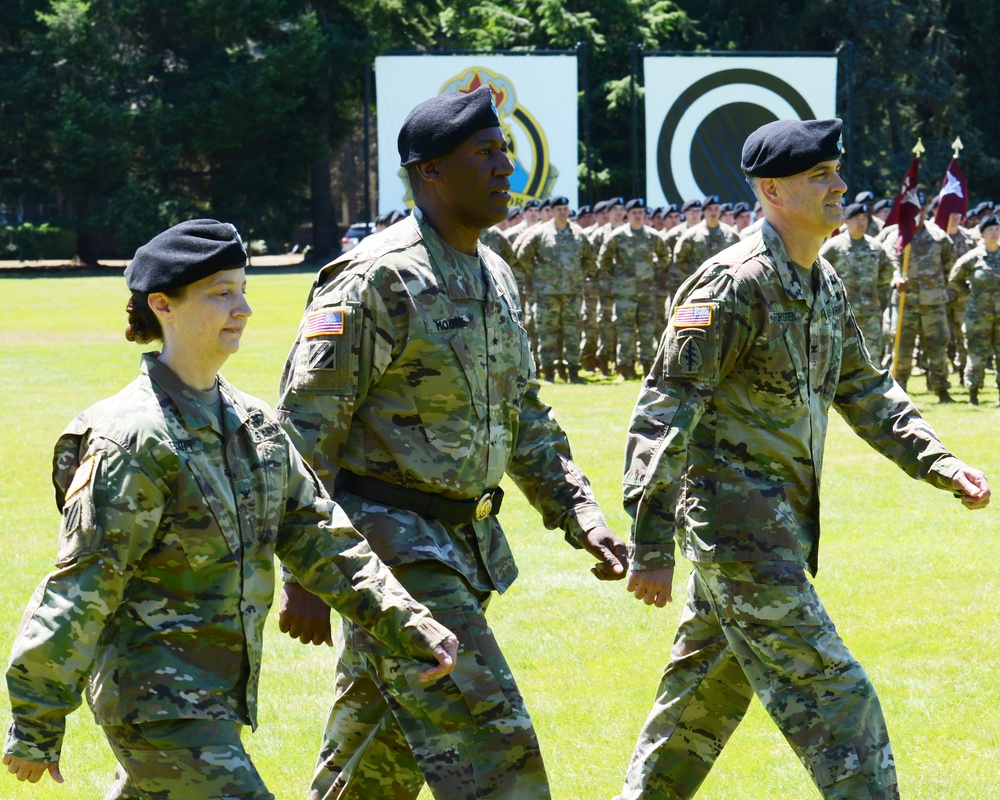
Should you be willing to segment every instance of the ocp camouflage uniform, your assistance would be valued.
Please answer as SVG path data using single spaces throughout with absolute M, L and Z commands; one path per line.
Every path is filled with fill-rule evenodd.
M 596 278 L 596 259 L 589 241 L 579 226 L 571 222 L 560 232 L 553 220 L 533 227 L 518 239 L 517 257 L 520 263 L 533 272 L 535 281 L 535 308 L 539 337 L 539 356 L 541 369 L 551 371 L 563 358 L 572 372 L 580 367 L 582 287 L 586 278 Z
M 833 404 L 864 439 L 910 474 L 945 489 L 962 463 L 949 454 L 900 388 L 871 362 L 836 272 L 821 258 L 808 270 L 793 265 L 776 231 L 766 222 L 760 231 L 701 268 L 677 296 L 652 372 L 645 382 L 630 424 L 623 482 L 625 508 L 634 520 L 628 554 L 631 571 L 672 569 L 675 539 L 694 568 L 676 639 L 652 709 L 636 746 L 620 799 L 692 797 L 756 694 L 827 799 L 899 798 L 892 753 L 879 703 L 870 680 L 841 640 L 806 575 L 817 570 L 820 514 L 819 487 L 829 410 Z
M 947 349 L 950 336 L 946 306 L 948 299 L 947 277 L 954 262 L 952 240 L 940 228 L 925 226 L 911 238 L 905 298 L 899 334 L 898 363 L 895 367 L 896 378 L 905 389 L 913 367 L 913 353 L 916 340 L 919 334 L 921 354 L 926 365 L 927 387 L 930 392 L 940 394 L 950 388 Z M 902 253 L 897 257 L 895 252 L 896 232 L 886 239 L 885 248 L 893 262 L 895 279 L 902 278 Z
M 84 684 L 89 703 L 122 765 L 110 797 L 203 798 L 226 796 L 272 799 L 242 747 L 239 726 L 257 724 L 257 693 L 265 618 L 272 603 L 275 553 L 302 583 L 352 620 L 370 629 L 385 648 L 416 667 L 418 657 L 433 661 L 432 647 L 448 633 L 408 596 L 355 530 L 295 450 L 267 406 L 219 379 L 222 418 L 205 408 L 166 365 L 146 353 L 140 377 L 116 395 L 89 408 L 68 426 L 55 447 L 53 479 L 62 520 L 56 569 L 39 586 L 26 610 L 6 674 L 14 719 L 3 751 L 22 758 L 49 763 L 59 760 L 66 716 L 80 704 Z
M 596 263 L 596 251 L 591 243 L 591 248 L 595 255 L 595 269 L 589 274 L 585 274 L 582 289 L 582 298 L 581 317 L 582 327 L 580 349 L 580 357 L 582 366 L 588 370 L 594 370 L 599 366 L 597 362 L 600 296 Z M 594 232 L 599 226 L 595 223 L 583 229 L 584 235 L 590 243 Z
M 711 229 L 704 219 L 678 237 L 674 246 L 672 263 L 668 280 L 668 289 L 672 293 L 705 262 L 723 250 L 739 241 L 739 237 L 733 228 L 722 223 Z
M 345 623 L 336 674 L 336 693 L 310 797 L 416 797 L 425 778 L 437 798 L 549 798 L 547 782 L 531 719 L 484 614 L 491 593 L 506 591 L 518 574 L 511 551 L 496 516 L 485 514 L 457 523 L 338 487 L 378 479 L 390 494 L 403 486 L 429 497 L 473 504 L 508 474 L 540 512 L 547 528 L 561 527 L 572 545 L 603 519 L 584 474 L 573 464 L 565 435 L 540 397 L 525 333 L 518 321 L 513 278 L 508 268 L 485 247 L 472 257 L 448 247 L 417 210 L 412 217 L 373 237 L 320 271 L 282 379 L 279 411 L 295 441 L 375 550 L 416 597 L 423 598 L 462 643 L 453 675 L 426 687 L 351 625 Z M 310 336 L 310 319 L 329 313 L 340 320 L 340 331 Z
M 528 335 L 533 356 L 537 356 L 538 344 L 536 321 L 534 317 L 534 275 L 522 265 L 517 263 L 516 252 L 516 239 L 530 227 L 526 220 L 522 221 L 504 230 L 502 235 L 509 245 L 508 254 L 513 256 L 513 261 L 507 261 L 506 257 L 502 256 L 511 268 L 518 288 L 522 323 Z M 499 254 L 499 250 L 493 249 Z
M 599 275 L 610 284 L 614 299 L 614 324 L 617 340 L 616 363 L 618 369 L 632 370 L 637 359 L 645 371 L 652 362 L 658 335 L 656 328 L 655 291 L 650 291 L 655 285 L 655 276 L 661 265 L 670 262 L 664 241 L 652 228 L 645 226 L 636 231 L 626 224 L 612 232 L 601 247 L 598 258 Z
M 962 332 L 968 299 L 967 295 L 950 291 L 947 309 L 950 336 L 949 345 L 949 356 L 953 358 L 958 373 L 963 375 L 968 363 L 968 353 L 965 339 Z M 956 261 L 963 256 L 982 244 L 981 237 L 972 235 L 968 230 L 959 226 L 957 232 L 951 236 L 953 244 L 953 256 Z M 974 228 L 978 235 L 978 228 Z
M 989 253 L 984 245 L 980 245 L 957 260 L 950 273 L 949 284 L 965 302 L 964 335 L 968 358 L 964 373 L 965 385 L 970 388 L 984 388 L 986 367 L 991 357 L 995 366 L 1000 367 L 1000 249 Z M 997 384 L 1000 388 L 1000 369 L 997 370 Z
M 504 232 L 494 225 L 493 227 L 483 230 L 480 236 L 480 240 L 485 246 L 489 247 L 509 265 L 517 278 L 517 272 L 516 259 L 512 243 L 504 236 Z M 520 288 L 520 282 L 518 284 Z
M 888 303 L 893 272 L 892 262 L 883 247 L 873 238 L 866 234 L 856 241 L 847 233 L 842 233 L 826 241 L 819 252 L 836 270 L 844 285 L 856 321 L 864 336 L 866 346 L 877 362 L 881 362 L 883 312 Z
M 583 351 L 588 352 L 587 338 L 592 337 L 596 339 L 596 357 L 598 366 L 605 370 L 616 362 L 617 338 L 614 322 L 614 294 L 611 277 L 601 271 L 598 266 L 596 278 L 598 301 L 596 326 L 588 326 L 585 332 L 585 340 L 583 344 Z M 615 230 L 609 222 L 595 230 L 590 237 L 593 252 L 598 255 L 611 233 Z

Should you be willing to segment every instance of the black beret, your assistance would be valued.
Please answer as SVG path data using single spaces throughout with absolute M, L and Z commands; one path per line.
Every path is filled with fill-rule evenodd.
M 551 198 L 546 198 L 542 200 L 539 206 L 540 209 L 549 208 L 552 206 Z
M 247 254 L 239 234 L 232 224 L 209 219 L 197 219 L 183 222 L 159 234 L 138 249 L 124 273 L 128 288 L 133 291 L 148 293 L 178 289 L 221 271 L 246 267 Z
M 885 208 L 891 208 L 893 204 L 893 199 L 880 199 L 874 203 L 872 211 L 877 212 Z
M 448 92 L 426 100 L 418 105 L 409 113 L 399 133 L 397 144 L 402 166 L 423 162 L 445 155 L 474 133 L 487 128 L 499 127 L 499 118 L 491 89 L 488 85 L 484 85 L 469 93 Z
M 693 208 L 702 208 L 702 201 L 695 199 L 690 199 L 681 204 L 681 212 L 685 212 Z
M 727 212 L 731 212 L 735 209 L 732 203 L 727 202 L 721 204 L 720 208 L 723 213 Z
M 665 209 L 665 214 L 680 213 L 680 207 L 676 203 L 672 203 Z
M 563 206 L 569 206 L 569 201 L 568 197 L 564 196 L 558 196 L 550 199 L 550 207 Z
M 741 167 L 745 175 L 762 178 L 780 178 L 798 174 L 822 162 L 839 158 L 842 152 L 842 121 L 838 119 L 823 120 L 779 120 L 761 126 L 746 139 L 742 152 Z
M 596 202 L 593 206 L 593 213 L 600 213 L 607 210 L 607 201 L 603 200 Z
M 540 208 L 540 202 L 536 199 L 528 199 L 524 204 L 524 208 L 525 210 L 533 208 Z
M 706 207 L 710 205 L 717 205 L 721 203 L 719 195 L 707 195 L 702 201 L 702 208 Z
M 634 198 L 629 200 L 625 203 L 625 207 L 626 211 L 630 211 L 636 208 L 640 208 L 645 209 L 645 203 L 644 199 L 640 198 Z
M 518 215 L 522 214 L 522 208 L 519 206 L 514 206 L 508 210 L 508 214 L 507 219 L 510 220 L 514 217 Z
M 736 203 L 733 207 L 733 211 L 734 215 L 739 215 L 743 213 L 748 213 L 752 211 L 751 207 L 748 203 L 740 201 Z
M 582 215 L 592 213 L 591 206 L 586 204 L 581 206 L 578 210 L 578 215 Z
M 663 206 L 659 206 L 652 210 L 651 214 L 654 218 L 658 217 L 662 217 L 665 212 L 665 208 Z
M 977 205 L 968 213 L 973 216 L 982 214 L 991 211 L 993 207 L 992 201 L 984 201 Z
M 624 205 L 625 201 L 623 197 L 615 197 L 606 201 L 607 205 L 608 210 L 617 205 Z
M 846 206 L 844 209 L 843 216 L 845 220 L 860 215 L 869 213 L 866 203 L 856 202 Z
M 992 215 L 987 216 L 979 222 L 978 227 L 981 232 L 987 228 L 993 226 L 1000 226 L 1000 217 L 990 214 Z

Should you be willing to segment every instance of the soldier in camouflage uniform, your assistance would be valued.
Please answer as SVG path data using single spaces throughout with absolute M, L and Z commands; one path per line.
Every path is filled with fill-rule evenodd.
M 553 381 L 558 367 L 563 378 L 573 383 L 583 383 L 579 376 L 580 358 L 582 286 L 585 279 L 595 280 L 596 261 L 590 242 L 579 226 L 569 221 L 569 201 L 567 197 L 557 197 L 552 199 L 553 219 L 534 227 L 518 239 L 517 259 L 535 276 L 535 315 L 538 325 L 540 364 L 546 380 Z
M 614 326 L 617 339 L 616 370 L 622 380 L 636 379 L 635 364 L 638 358 L 645 372 L 651 365 L 659 333 L 656 329 L 656 293 L 649 288 L 656 286 L 656 274 L 670 261 L 664 240 L 652 229 L 644 225 L 645 208 L 642 199 L 631 199 L 625 206 L 629 223 L 613 231 L 601 247 L 598 258 L 598 268 L 601 280 L 610 285 L 614 298 Z
M 521 304 L 522 322 L 528 334 L 531 347 L 532 356 L 536 356 L 538 344 L 536 322 L 533 315 L 534 297 L 534 275 L 516 262 L 516 256 L 514 261 L 508 261 L 508 265 L 512 268 L 518 288 Z M 521 221 L 508 227 L 502 233 L 510 245 L 510 252 L 516 252 L 516 239 L 528 229 L 538 224 L 540 220 L 540 202 L 536 199 L 530 199 L 523 205 Z
M 233 225 L 196 219 L 174 227 L 140 248 L 125 274 L 132 295 L 128 339 L 143 343 L 163 338 L 163 351 L 142 356 L 142 375 L 120 393 L 88 409 L 67 427 L 56 445 L 53 477 L 62 520 L 57 567 L 39 586 L 23 618 L 6 675 L 14 720 L 7 733 L 3 761 L 19 779 L 37 781 L 44 770 L 61 783 L 58 767 L 66 716 L 80 704 L 82 688 L 121 765 L 107 798 L 272 798 L 240 742 L 241 726 L 255 726 L 264 623 L 274 595 L 274 554 L 306 585 L 399 658 L 421 671 L 414 657 L 448 664 L 425 675 L 436 681 L 453 667 L 458 642 L 406 593 L 364 541 L 294 449 L 269 408 L 217 377 L 217 370 L 236 348 L 250 312 L 244 296 L 246 254 Z
M 954 362 L 956 370 L 960 375 L 964 374 L 967 365 L 968 355 L 962 329 L 968 297 L 950 290 L 946 307 L 948 318 L 950 337 L 948 348 L 949 359 Z M 953 244 L 953 255 L 956 261 L 969 252 L 982 244 L 982 238 L 978 227 L 973 227 L 972 231 L 961 226 L 962 214 L 956 212 L 949 215 L 944 231 L 951 237 Z
M 875 689 L 839 636 L 807 576 L 818 564 L 820 474 L 829 409 L 834 403 L 859 434 L 913 476 L 960 495 L 968 508 L 983 508 L 990 499 L 986 477 L 949 454 L 899 386 L 871 362 L 835 271 L 817 255 L 824 237 L 841 222 L 840 199 L 846 187 L 839 175 L 841 120 L 772 122 L 749 135 L 741 164 L 767 215 L 760 231 L 702 267 L 677 296 L 653 369 L 641 392 L 630 426 L 623 483 L 625 507 L 633 519 L 627 587 L 639 600 L 662 607 L 672 599 L 675 538 L 694 567 L 669 663 L 632 757 L 620 800 L 689 798 L 695 794 L 756 693 L 827 800 L 886 800 L 899 797 L 891 749 Z
M 927 389 L 937 395 L 940 403 L 951 403 L 947 348 L 950 336 L 946 306 L 948 299 L 947 279 L 955 260 L 952 239 L 933 223 L 925 224 L 923 209 L 917 220 L 917 227 L 911 240 L 907 276 L 902 275 L 902 254 L 895 253 L 898 230 L 889 234 L 884 246 L 894 265 L 893 287 L 906 292 L 899 327 L 898 365 L 894 365 L 896 379 L 905 390 L 912 371 L 915 343 L 919 335 L 921 352 L 926 368 Z
M 616 358 L 617 338 L 614 320 L 614 310 L 615 298 L 614 289 L 609 275 L 598 270 L 597 283 L 599 299 L 597 321 L 596 327 L 588 326 L 586 333 L 588 337 L 597 336 L 596 367 L 606 375 L 613 374 L 613 367 Z M 609 221 L 601 226 L 591 234 L 590 239 L 594 252 L 599 255 L 604 244 L 613 232 L 622 227 L 625 220 L 625 200 L 621 197 L 616 197 L 605 202 Z
M 513 279 L 506 265 L 478 243 L 479 231 L 504 215 L 512 165 L 488 86 L 468 94 L 448 93 L 416 106 L 399 135 L 399 150 L 418 205 L 412 217 L 320 270 L 282 379 L 279 411 L 293 437 L 362 533 L 405 586 L 458 634 L 461 648 L 451 679 L 424 688 L 409 680 L 379 644 L 345 623 L 336 666 L 336 694 L 311 791 L 311 798 L 416 798 L 426 779 L 436 799 L 495 798 L 531 800 L 550 797 L 543 762 L 530 717 L 484 612 L 493 592 L 505 592 L 518 573 L 498 517 L 502 495 L 497 485 L 506 473 L 538 509 L 547 528 L 562 528 L 569 543 L 598 557 L 597 577 L 622 577 L 625 545 L 608 529 L 584 474 L 573 464 L 566 436 L 541 398 L 525 333 L 518 320 Z M 287 584 L 282 618 L 292 635 L 322 642 L 330 633 L 313 615 L 313 601 L 294 584 Z M 335 329 L 312 333 L 315 320 L 336 319 Z
M 592 372 L 598 369 L 597 355 L 599 340 L 599 316 L 600 294 L 596 268 L 592 275 L 585 275 L 582 290 L 583 296 L 581 314 L 582 319 L 581 350 L 581 365 L 583 369 Z M 584 234 L 591 242 L 593 233 L 603 225 L 601 219 L 607 216 L 606 201 L 597 201 L 589 215 L 593 220 L 590 225 L 582 226 Z
M 949 276 L 949 285 L 964 302 L 964 336 L 968 358 L 964 373 L 965 384 L 969 389 L 969 402 L 978 406 L 980 389 L 984 387 L 986 366 L 992 357 L 994 365 L 1000 365 L 1000 218 L 992 215 L 982 219 L 978 226 L 984 243 L 962 256 L 955 264 Z M 1000 370 L 996 383 L 1000 388 Z
M 702 200 L 702 220 L 689 228 L 679 237 L 674 247 L 668 286 L 671 294 L 705 261 L 738 241 L 738 237 L 733 228 L 721 222 L 721 207 L 718 196 L 711 195 Z
M 881 245 L 872 237 L 865 233 L 868 225 L 868 217 L 864 204 L 854 203 L 845 207 L 844 212 L 846 232 L 833 237 L 822 245 L 820 253 L 836 270 L 845 287 L 854 317 L 864 336 L 866 346 L 877 362 L 881 364 L 882 352 L 882 332 L 883 312 L 888 303 L 893 271 L 893 267 L 888 255 Z
M 672 292 L 669 286 L 670 275 L 672 268 L 673 251 L 671 244 L 666 244 L 671 231 L 682 225 L 680 207 L 676 204 L 671 204 L 663 209 L 663 222 L 662 229 L 657 232 L 666 243 L 664 261 L 660 263 L 656 272 L 655 283 L 655 290 L 656 316 L 655 329 L 659 335 L 665 327 L 667 310 Z M 675 238 L 670 240 L 676 242 Z

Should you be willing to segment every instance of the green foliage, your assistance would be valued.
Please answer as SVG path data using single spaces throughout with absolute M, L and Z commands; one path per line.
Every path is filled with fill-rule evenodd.
M 36 225 L 28 222 L 17 225 L 0 227 L 0 260 L 29 261 L 43 259 L 64 259 L 68 261 L 72 256 L 74 241 L 72 234 L 48 223 Z

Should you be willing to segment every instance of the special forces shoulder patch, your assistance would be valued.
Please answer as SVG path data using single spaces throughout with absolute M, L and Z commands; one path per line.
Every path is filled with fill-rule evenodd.
M 715 317 L 713 304 L 705 303 L 679 305 L 674 310 L 672 320 L 672 331 L 668 331 L 668 337 L 664 362 L 664 372 L 667 377 L 691 381 L 712 379 L 717 360 L 716 353 L 716 338 L 713 324 Z

